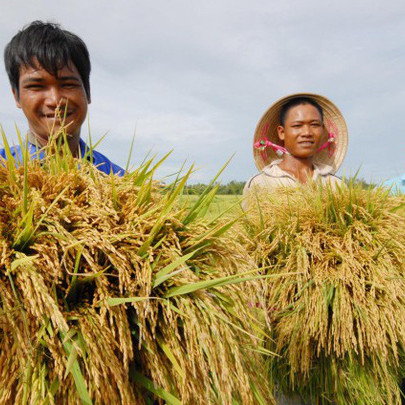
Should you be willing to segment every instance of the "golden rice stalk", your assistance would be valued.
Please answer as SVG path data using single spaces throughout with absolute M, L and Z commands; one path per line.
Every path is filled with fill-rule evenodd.
M 318 404 L 386 404 L 397 404 L 399 400 L 398 380 L 404 376 L 405 309 L 405 235 L 404 196 L 389 196 L 387 189 L 364 189 L 351 183 L 334 191 L 328 188 L 309 187 L 292 189 L 281 189 L 274 193 L 262 193 L 257 195 L 258 204 L 248 214 L 245 223 L 245 245 L 259 265 L 268 273 L 294 273 L 289 277 L 266 280 L 264 294 L 268 313 L 271 320 L 273 343 L 267 343 L 280 356 L 270 360 L 270 377 L 286 395 L 296 392 L 311 403 Z
M 18 170 L 10 159 L 0 167 L 0 404 L 150 404 L 154 403 L 183 404 L 272 404 L 273 397 L 264 378 L 263 365 L 258 356 L 260 325 L 253 319 L 248 300 L 260 301 L 254 263 L 238 243 L 224 234 L 231 224 L 206 221 L 198 214 L 206 208 L 207 193 L 192 207 L 180 207 L 177 202 L 188 176 L 180 177 L 171 185 L 156 184 L 151 178 L 160 162 L 154 166 L 150 160 L 124 178 L 105 176 L 84 160 L 78 164 L 62 145 L 62 154 L 48 155 L 42 162 L 25 160 Z

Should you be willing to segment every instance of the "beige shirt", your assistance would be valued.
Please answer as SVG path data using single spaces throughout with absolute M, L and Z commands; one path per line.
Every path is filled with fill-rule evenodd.
M 244 201 L 242 205 L 246 209 L 246 198 L 251 191 L 257 188 L 261 190 L 268 189 L 269 191 L 273 191 L 278 188 L 283 187 L 295 187 L 301 184 L 297 179 L 290 174 L 279 167 L 281 160 L 275 160 L 270 164 L 263 168 L 262 172 L 249 179 L 245 185 L 243 192 Z M 342 184 L 342 180 L 336 176 L 332 174 L 332 167 L 325 165 L 314 165 L 314 169 L 312 181 L 321 183 L 322 184 L 330 183 L 333 189 L 337 185 Z

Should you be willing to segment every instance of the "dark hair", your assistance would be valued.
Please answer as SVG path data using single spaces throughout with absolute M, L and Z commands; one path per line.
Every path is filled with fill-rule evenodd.
M 311 104 L 313 106 L 318 110 L 321 117 L 321 122 L 323 122 L 323 110 L 321 106 L 313 99 L 309 97 L 303 96 L 298 96 L 293 98 L 288 101 L 281 107 L 280 114 L 280 125 L 283 126 L 285 125 L 286 116 L 290 109 L 299 105 L 307 104 Z
M 57 76 L 57 71 L 71 63 L 77 68 L 83 83 L 88 98 L 90 98 L 90 86 L 89 79 L 91 67 L 88 49 L 83 41 L 76 35 L 68 31 L 61 29 L 60 25 L 52 23 L 45 23 L 41 21 L 35 21 L 26 26 L 14 36 L 6 47 L 4 53 L 5 66 L 12 88 L 16 90 L 17 96 L 19 95 L 19 84 L 20 68 L 24 66 L 36 68 L 36 61 L 38 61 L 41 67 L 51 74 Z

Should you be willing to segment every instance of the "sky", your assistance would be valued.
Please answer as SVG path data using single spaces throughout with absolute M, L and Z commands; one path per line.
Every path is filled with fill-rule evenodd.
M 283 96 L 299 92 L 308 92 L 324 95 L 335 103 L 344 115 L 349 131 L 348 153 L 338 175 L 352 175 L 359 170 L 359 176 L 368 181 L 379 182 L 405 173 L 405 2 L 401 0 L 370 1 L 286 0 L 216 0 L 194 1 L 190 0 L 110 1 L 0 0 L 0 49 L 4 48 L 14 34 L 26 24 L 36 19 L 59 23 L 82 38 L 89 48 L 92 64 L 91 82 L 92 98 L 88 120 L 93 140 L 107 134 L 98 149 L 116 163 L 125 167 L 132 138 L 135 133 L 135 144 L 131 164 L 137 166 L 149 152 L 160 157 L 173 150 L 157 175 L 162 178 L 178 171 L 184 162 L 188 165 L 195 164 L 199 170 L 193 174 L 192 182 L 208 182 L 231 156 L 234 156 L 221 177 L 224 183 L 232 180 L 245 181 L 257 172 L 253 159 L 252 142 L 256 125 L 269 106 Z M 3 64 L 0 68 L 0 121 L 9 139 L 15 139 L 15 124 L 25 134 L 27 127 L 23 114 L 15 105 Z M 87 139 L 87 124 L 82 131 L 82 138 Z

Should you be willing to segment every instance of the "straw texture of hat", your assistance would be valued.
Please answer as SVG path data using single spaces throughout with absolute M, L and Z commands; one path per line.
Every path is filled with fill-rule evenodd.
M 320 144 L 322 145 L 328 142 L 329 134 L 333 134 L 335 140 L 321 151 L 316 153 L 313 158 L 315 164 L 327 165 L 332 167 L 333 173 L 336 172 L 342 163 L 347 151 L 348 137 L 348 132 L 345 120 L 337 107 L 330 100 L 323 96 L 309 93 L 298 93 L 284 97 L 273 104 L 265 113 L 260 120 L 256 128 L 254 136 L 254 144 L 266 139 L 271 142 L 278 145 L 283 146 L 283 142 L 279 138 L 277 132 L 277 128 L 280 124 L 280 113 L 282 106 L 292 99 L 298 97 L 307 97 L 312 99 L 320 105 L 323 111 L 324 117 L 324 122 L 326 130 L 323 138 Z M 261 150 L 254 146 L 253 151 L 255 163 L 260 171 L 274 160 L 280 158 L 270 146 Z

